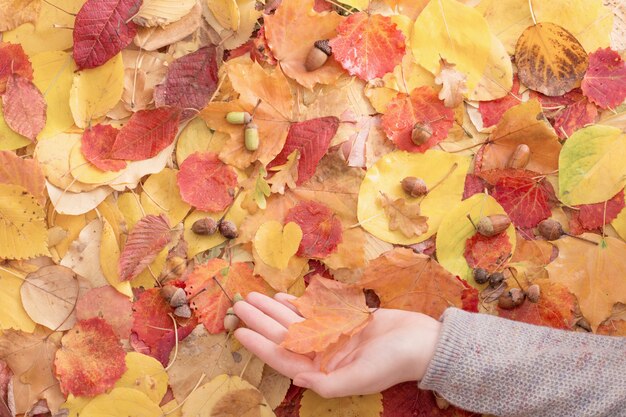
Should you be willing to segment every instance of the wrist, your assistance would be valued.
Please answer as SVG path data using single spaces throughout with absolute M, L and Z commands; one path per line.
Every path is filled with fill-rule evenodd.
M 423 316 L 421 321 L 420 328 L 416 333 L 420 337 L 416 340 L 417 344 L 415 351 L 416 351 L 416 359 L 415 380 L 420 381 L 424 377 L 429 366 L 435 354 L 437 345 L 439 340 L 442 328 L 442 323 L 428 316 Z

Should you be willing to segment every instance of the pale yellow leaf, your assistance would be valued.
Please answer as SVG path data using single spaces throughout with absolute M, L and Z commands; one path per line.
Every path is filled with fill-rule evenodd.
M 130 282 L 126 281 L 121 282 L 119 276 L 118 265 L 120 254 L 120 250 L 113 227 L 111 225 L 106 219 L 102 219 L 102 228 L 101 243 L 99 253 L 99 260 L 102 272 L 104 276 L 111 286 L 121 293 L 129 297 L 133 296 Z
M 96 185 L 106 184 L 120 177 L 124 170 L 116 171 L 103 171 L 98 168 L 86 160 L 82 152 L 82 141 L 77 141 L 70 152 L 70 158 L 69 160 L 71 176 L 83 184 L 98 184 Z
M 160 403 L 167 390 L 168 384 L 168 376 L 162 364 L 157 360 L 152 357 L 136 352 L 127 352 L 125 359 L 127 369 L 118 381 L 115 383 L 114 388 L 124 387 L 140 391 L 146 395 L 157 405 Z
M 238 30 L 240 22 L 240 16 L 238 4 L 235 0 L 205 0 L 209 9 L 212 13 L 214 17 L 222 27 L 235 31 Z
M 144 0 L 138 12 L 133 20 L 140 25 L 145 26 L 163 26 L 177 21 L 190 12 L 192 7 L 196 4 L 197 0 Z
M 99 395 L 93 399 L 85 406 L 80 414 L 81 416 L 102 417 L 112 417 L 116 416 L 133 417 L 159 417 L 163 414 L 159 406 L 152 401 L 147 395 L 137 390 L 128 388 L 121 387 L 115 388 L 108 393 Z
M 14 329 L 30 333 L 34 331 L 36 324 L 26 312 L 21 302 L 20 291 L 24 278 L 21 273 L 8 268 L 2 267 L 0 270 L 0 330 Z

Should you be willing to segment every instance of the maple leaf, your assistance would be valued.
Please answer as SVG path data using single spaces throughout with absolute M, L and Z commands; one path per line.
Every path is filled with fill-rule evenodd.
M 586 97 L 582 94 L 581 90 L 577 88 L 561 96 L 555 97 L 549 97 L 542 94 L 533 92 L 531 96 L 538 98 L 544 109 L 544 113 L 551 123 L 560 138 L 565 139 L 579 129 L 587 125 L 592 124 L 598 119 L 598 109 L 594 104 L 588 101 Z
M 170 353 L 176 343 L 176 337 L 181 341 L 192 332 L 197 323 L 195 316 L 182 325 L 173 322 L 172 317 L 174 310 L 161 294 L 159 288 L 151 288 L 141 293 L 132 306 L 132 333 L 141 343 L 131 341 L 134 345 L 135 349 L 153 357 L 166 366 L 168 362 Z
M 233 169 L 219 160 L 216 154 L 209 152 L 202 153 L 196 152 L 185 159 L 177 175 L 177 181 L 182 199 L 194 207 L 204 211 L 213 212 L 218 212 L 223 210 L 233 202 L 234 191 L 237 186 L 237 175 Z
M 156 86 L 154 92 L 154 98 L 156 107 L 172 106 L 182 111 L 181 119 L 186 119 L 196 114 L 196 110 L 204 108 L 215 91 L 218 83 L 217 50 L 213 45 L 201 48 L 194 52 L 177 59 L 169 65 L 167 75 L 164 82 Z
M 347 338 L 356 334 L 360 331 L 371 321 L 373 317 L 365 302 L 365 296 L 360 288 L 317 276 L 312 278 L 303 296 L 292 302 L 296 307 L 305 320 L 290 325 L 286 336 L 281 345 L 287 349 L 299 353 L 319 352 L 324 357 L 328 349 L 332 350 L 337 348 L 337 344 L 343 345 L 347 342 Z M 322 364 L 330 358 L 326 357 L 322 359 Z
M 402 93 L 388 104 L 387 111 L 382 118 L 382 127 L 387 135 L 396 145 L 400 149 L 415 152 L 423 152 L 445 139 L 449 130 L 452 126 L 454 118 L 454 112 L 445 106 L 431 87 L 424 86 L 413 89 L 409 95 Z M 412 131 L 417 126 L 421 126 L 430 132 L 430 136 L 422 144 L 416 144 L 412 139 Z
M 467 80 L 467 76 L 455 69 L 455 65 L 449 63 L 442 59 L 441 62 L 441 69 L 439 73 L 435 78 L 435 83 L 442 86 L 442 88 L 438 95 L 439 99 L 443 101 L 445 106 L 449 108 L 453 108 L 456 107 L 463 102 L 463 97 L 467 92 L 467 88 L 466 84 Z
M 142 0 L 87 0 L 76 15 L 73 33 L 73 57 L 79 70 L 98 67 L 106 62 L 131 43 L 136 33 L 136 25 L 131 20 L 141 6 Z
M 309 258 L 322 258 L 326 257 L 337 250 L 337 246 L 342 242 L 342 226 L 341 222 L 330 208 L 316 201 L 305 201 L 299 203 L 291 209 L 290 209 L 285 217 L 285 222 L 294 222 L 299 225 L 302 230 L 303 234 L 297 253 L 298 256 Z
M 405 37 L 390 17 L 362 12 L 352 14 L 337 27 L 337 36 L 329 42 L 336 60 L 352 75 L 356 75 L 366 81 L 381 77 L 385 74 L 392 71 L 396 65 L 400 63 L 405 53 Z
M 299 173 L 298 170 L 300 154 L 298 150 L 294 150 L 287 158 L 285 163 L 281 165 L 275 166 L 270 171 L 276 171 L 267 181 L 270 186 L 271 192 L 274 193 L 284 194 L 287 188 L 295 189 L 296 187 Z
M 409 202 L 404 198 L 393 199 L 381 191 L 381 204 L 385 213 L 389 219 L 389 230 L 394 231 L 399 230 L 408 238 L 421 235 L 429 229 L 427 223 L 428 217 L 420 215 L 421 211 L 420 202 Z
M 585 231 L 594 231 L 613 221 L 625 206 L 624 195 L 624 191 L 622 190 L 612 198 L 604 202 L 574 206 L 575 210 L 571 210 L 570 225 L 570 232 L 574 234 L 579 234 Z
M 132 279 L 138 275 L 153 262 L 157 255 L 172 239 L 170 226 L 167 218 L 163 215 L 158 216 L 152 215 L 148 215 L 141 219 L 131 231 L 124 247 L 121 253 L 118 266 L 120 280 L 124 281 Z
M 418 254 L 407 248 L 396 248 L 383 254 L 368 264 L 358 285 L 364 289 L 373 289 L 380 299 L 381 307 L 399 309 L 420 312 L 438 318 L 446 308 L 453 305 L 460 308 L 462 304 L 462 297 L 465 289 L 463 284 L 454 276 L 433 259 L 423 254 Z
M 132 321 L 132 304 L 128 297 L 120 293 L 110 285 L 97 288 L 93 288 L 81 295 L 76 304 L 76 316 L 77 320 L 85 320 L 96 317 L 100 317 L 110 325 L 119 339 L 129 339 L 131 331 Z
M 11 129 L 34 142 L 37 136 L 45 126 L 46 120 L 46 111 L 47 105 L 41 93 L 29 79 L 14 75 L 7 79 L 6 87 L 6 91 L 2 98 L 4 118 L 7 124 Z
M 4 94 L 7 82 L 11 76 L 18 76 L 29 80 L 33 80 L 33 69 L 28 57 L 20 44 L 15 44 L 0 42 L 0 94 Z
M 127 165 L 125 161 L 111 158 L 111 152 L 117 137 L 119 130 L 112 126 L 98 124 L 84 131 L 81 140 L 81 151 L 86 160 L 101 170 L 106 171 L 118 171 L 124 169 Z
M 61 391 L 65 394 L 72 394 L 76 396 L 93 396 L 100 394 L 113 387 L 114 383 L 120 378 L 126 369 L 125 359 L 125 353 L 118 339 L 110 325 L 101 318 L 92 318 L 87 320 L 77 322 L 72 331 L 65 334 L 61 340 L 62 346 L 56 353 L 54 362 L 55 372 L 60 382 Z
M 618 53 L 608 48 L 599 49 L 589 55 L 589 66 L 581 83 L 581 87 L 582 91 L 588 99 L 603 108 L 613 108 L 621 104 L 626 98 L 626 64 Z
M 324 117 L 291 124 L 284 147 L 272 162 L 267 166 L 270 168 L 287 163 L 289 157 L 294 151 L 298 151 L 298 174 L 296 178 L 296 185 L 301 185 L 313 176 L 317 166 L 322 157 L 326 154 L 332 139 L 335 135 L 339 126 L 339 118 L 332 116 L 330 117 Z
M 534 227 L 541 221 L 551 216 L 551 207 L 556 200 L 553 189 L 549 182 L 544 178 L 536 178 L 537 174 L 529 171 L 512 171 L 510 176 L 505 175 L 500 177 L 495 184 L 492 195 L 505 210 L 514 224 L 519 227 L 526 228 Z
M 581 236 L 595 243 L 569 237 L 564 237 L 554 242 L 559 250 L 559 256 L 546 267 L 551 281 L 565 285 L 577 298 L 582 314 L 588 321 L 594 331 L 598 328 L 599 324 L 609 317 L 614 304 L 619 302 L 626 303 L 626 283 L 621 278 L 626 272 L 626 259 L 622 256 L 626 248 L 626 244 L 621 240 L 609 237 L 602 237 L 594 234 L 586 233 Z
M 464 255 L 470 268 L 482 268 L 490 272 L 494 272 L 503 266 L 511 254 L 512 248 L 507 234 L 503 233 L 490 237 L 486 237 L 477 233 L 465 242 L 466 243 Z
M 255 291 L 266 294 L 272 293 L 268 286 L 260 277 L 253 275 L 252 269 L 245 263 L 235 262 L 231 264 L 219 258 L 214 258 L 204 264 L 196 266 L 187 279 L 185 290 L 190 301 L 190 306 L 195 312 L 200 322 L 202 322 L 208 331 L 213 334 L 224 332 L 223 322 L 228 308 L 232 306 L 231 298 L 237 293 L 245 297 L 251 292 Z
M 172 108 L 161 108 L 152 110 L 142 110 L 133 114 L 130 119 L 122 128 L 119 133 L 111 150 L 111 158 L 137 161 L 152 158 L 172 143 L 178 130 L 178 124 L 180 116 L 180 110 Z

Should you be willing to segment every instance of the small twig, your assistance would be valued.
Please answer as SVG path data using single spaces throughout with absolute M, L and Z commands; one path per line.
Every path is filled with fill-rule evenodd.
M 220 288 L 224 294 L 229 300 L 232 303 L 230 304 L 234 304 L 234 302 L 233 300 L 228 294 L 222 285 L 219 281 L 214 275 L 212 278 Z

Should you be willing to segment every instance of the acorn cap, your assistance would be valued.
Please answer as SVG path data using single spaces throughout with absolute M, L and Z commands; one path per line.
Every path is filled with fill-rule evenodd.
M 314 41 L 314 46 L 318 49 L 325 53 L 329 57 L 332 53 L 332 49 L 327 38 L 324 40 L 319 40 L 315 42 Z

